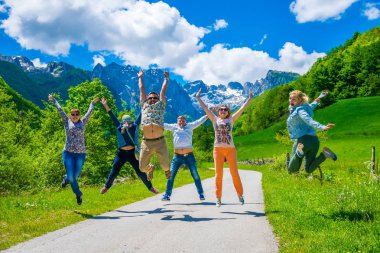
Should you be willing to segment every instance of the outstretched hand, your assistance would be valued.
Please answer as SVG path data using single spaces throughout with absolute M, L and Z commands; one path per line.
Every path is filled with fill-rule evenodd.
M 103 97 L 102 96 L 101 102 L 103 105 L 103 106 L 107 105 L 107 99 Z
M 250 89 L 249 92 L 249 99 L 252 99 L 253 98 L 252 89 Z
M 328 123 L 326 126 L 325 130 L 328 130 L 335 126 L 335 124 Z
M 141 78 L 144 74 L 143 70 L 140 70 L 138 73 L 138 78 Z
M 168 79 L 169 77 L 169 73 L 170 72 L 166 71 L 164 73 L 165 78 Z
M 49 101 L 54 101 L 55 99 L 53 95 L 49 94 L 48 97 Z
M 95 97 L 92 101 L 94 104 L 98 102 L 99 101 L 99 97 Z
M 198 92 L 196 94 L 196 98 L 199 99 L 200 99 L 201 87 Z

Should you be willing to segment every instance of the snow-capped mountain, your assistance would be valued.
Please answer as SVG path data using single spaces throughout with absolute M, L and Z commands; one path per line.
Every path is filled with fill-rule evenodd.
M 137 76 L 138 70 L 130 66 L 123 66 L 113 63 L 104 67 L 98 64 L 94 69 L 91 77 L 101 79 L 104 84 L 115 94 L 116 94 L 134 109 L 138 110 L 139 106 L 139 96 L 140 96 Z M 167 95 L 167 105 L 166 116 L 167 122 L 174 122 L 180 114 L 189 116 L 193 119 L 196 119 L 201 116 L 201 112 L 192 106 L 192 102 L 185 90 L 177 81 L 169 79 L 169 82 L 166 97 Z M 162 69 L 147 69 L 144 73 L 143 79 L 146 92 L 154 91 L 159 94 L 163 83 L 164 75 Z
M 300 76 L 295 73 L 275 71 L 269 70 L 266 77 L 258 80 L 254 83 L 247 82 L 243 85 L 238 82 L 231 82 L 227 84 L 227 86 L 221 84 L 217 86 L 215 85 L 208 85 L 200 80 L 184 84 L 184 88 L 187 92 L 196 108 L 201 109 L 195 97 L 196 94 L 201 87 L 201 98 L 210 108 L 216 106 L 223 104 L 225 104 L 233 110 L 241 106 L 248 97 L 250 89 L 252 91 L 254 98 L 265 91 L 279 85 L 287 83 L 296 79 Z

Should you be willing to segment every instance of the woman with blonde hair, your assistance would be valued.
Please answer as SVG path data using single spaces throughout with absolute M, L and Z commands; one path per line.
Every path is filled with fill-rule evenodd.
M 328 94 L 324 91 L 314 102 L 309 104 L 309 99 L 306 94 L 298 90 L 295 90 L 289 93 L 289 105 L 290 113 L 287 122 L 287 126 L 290 137 L 294 141 L 292 156 L 290 160 L 288 169 L 289 173 L 299 172 L 303 158 L 305 158 L 305 170 L 307 173 L 311 173 L 323 162 L 328 158 L 333 160 L 337 160 L 336 154 L 326 147 L 324 147 L 322 152 L 316 158 L 320 144 L 315 129 L 324 130 L 328 130 L 335 126 L 335 124 L 331 124 L 323 125 L 313 119 L 313 111 L 319 104 L 321 98 Z
M 237 160 L 236 149 L 233 142 L 232 133 L 233 123 L 238 119 L 249 104 L 252 99 L 252 92 L 250 92 L 248 100 L 243 104 L 239 110 L 232 115 L 229 107 L 225 105 L 220 105 L 217 112 L 218 116 L 217 116 L 209 109 L 201 99 L 200 96 L 201 88 L 196 95 L 196 98 L 207 115 L 212 122 L 215 132 L 214 149 L 213 153 L 215 166 L 216 198 L 216 204 L 219 208 L 221 205 L 222 188 L 223 174 L 223 166 L 225 159 L 227 159 L 234 186 L 241 204 L 244 204 L 243 189 L 237 166 Z

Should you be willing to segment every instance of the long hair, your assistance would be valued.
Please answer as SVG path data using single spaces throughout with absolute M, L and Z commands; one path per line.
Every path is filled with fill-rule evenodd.
M 290 91 L 289 95 L 296 95 L 297 98 L 303 102 L 301 103 L 307 103 L 309 102 L 309 98 L 306 94 L 299 90 L 295 90 L 291 92 Z

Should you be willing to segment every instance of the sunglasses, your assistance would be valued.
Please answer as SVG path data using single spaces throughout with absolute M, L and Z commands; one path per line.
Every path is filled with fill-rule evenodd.
M 71 114 L 71 116 L 79 116 L 79 114 Z
M 148 97 L 148 100 L 158 100 L 158 97 Z
M 221 108 L 218 110 L 223 111 L 228 111 L 228 108 Z

